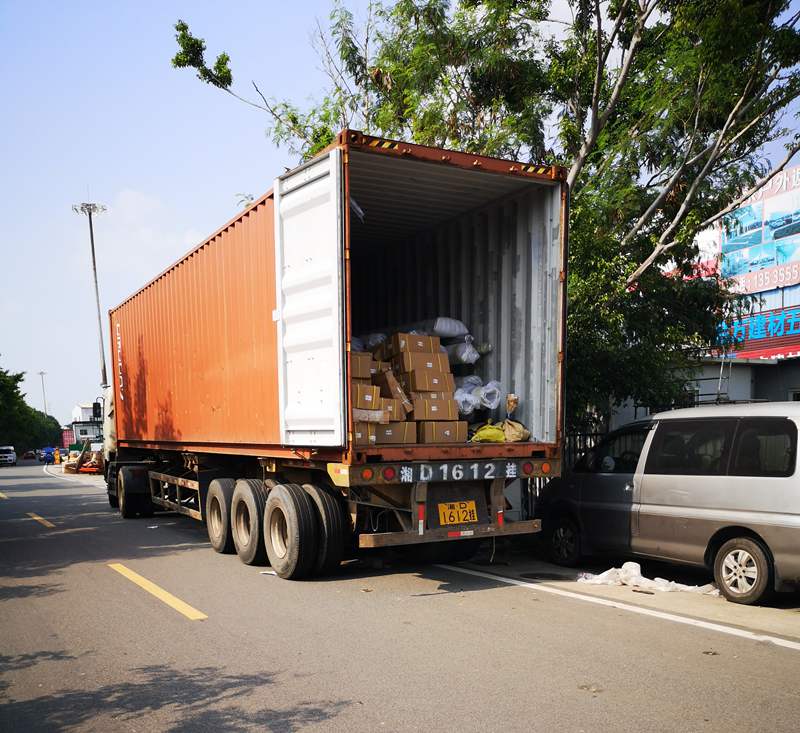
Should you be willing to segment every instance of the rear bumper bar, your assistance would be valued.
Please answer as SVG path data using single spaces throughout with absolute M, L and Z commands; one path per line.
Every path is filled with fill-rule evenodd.
M 371 548 L 406 545 L 464 539 L 485 539 L 491 537 L 499 537 L 535 533 L 541 531 L 541 523 L 539 519 L 513 522 L 507 522 L 499 526 L 495 524 L 489 524 L 477 525 L 468 529 L 442 528 L 426 530 L 421 535 L 417 531 L 361 534 L 359 538 L 359 548 Z

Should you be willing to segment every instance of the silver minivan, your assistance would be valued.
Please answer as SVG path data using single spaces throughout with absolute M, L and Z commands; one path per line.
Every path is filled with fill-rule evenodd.
M 551 559 L 565 565 L 575 565 L 583 555 L 596 553 L 627 554 L 711 568 L 721 592 L 729 601 L 754 604 L 774 590 L 800 589 L 800 477 L 796 471 L 800 402 L 705 406 L 660 413 L 613 432 L 579 459 L 576 464 L 544 487 L 537 503 L 537 513 L 542 519 Z

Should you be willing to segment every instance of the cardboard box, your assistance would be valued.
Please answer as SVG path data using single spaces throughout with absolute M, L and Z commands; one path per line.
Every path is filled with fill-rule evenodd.
M 426 370 L 414 370 L 405 374 L 398 375 L 399 382 L 406 392 L 423 391 L 431 391 L 453 393 L 455 389 L 454 377 L 448 373 L 437 372 L 425 369 Z
M 380 392 L 379 387 L 370 385 L 369 386 L 358 383 L 353 383 L 351 392 L 352 406 L 355 408 L 367 410 L 375 410 L 380 409 L 379 401 L 380 397 Z
M 395 398 L 380 397 L 380 402 L 381 410 L 388 415 L 389 421 L 401 421 L 405 420 L 406 414 L 405 410 L 403 409 L 401 401 Z
M 405 392 L 391 370 L 376 374 L 374 378 L 375 384 L 379 386 L 381 397 L 393 398 L 399 400 L 405 413 L 409 413 L 413 409 L 412 404 Z
M 366 423 L 358 422 L 354 424 L 354 445 L 361 446 L 374 445 L 376 442 L 376 425 L 372 423 Z
M 355 378 L 350 381 L 354 385 L 358 384 L 367 387 L 373 386 L 373 382 L 371 378 Z
M 353 408 L 353 418 L 354 422 L 376 423 L 385 424 L 389 423 L 389 413 L 382 409 L 367 410 L 365 409 Z
M 413 411 L 408 418 L 414 420 L 451 421 L 458 420 L 458 407 L 455 399 L 434 399 L 416 398 L 412 401 L 413 407 Z
M 386 425 L 380 425 L 376 426 L 376 442 L 379 444 L 412 444 L 417 442 L 417 432 L 416 428 L 417 424 L 413 422 L 393 422 Z
M 390 339 L 388 347 L 389 351 L 387 355 L 394 355 L 404 352 L 435 353 L 440 351 L 441 342 L 438 336 L 426 336 L 404 333 L 394 333 Z
M 443 400 L 448 399 L 452 399 L 454 393 L 450 392 L 444 392 L 412 391 L 410 395 L 412 402 L 416 399 Z
M 419 443 L 467 443 L 467 421 L 452 421 L 440 422 L 419 422 Z
M 429 370 L 444 373 L 450 373 L 450 366 L 447 353 L 442 352 L 434 353 L 402 352 L 393 357 L 392 363 L 395 370 L 402 373 L 406 373 L 416 370 Z
M 387 361 L 372 361 L 370 365 L 370 373 L 373 378 L 377 373 L 386 371 L 391 368 L 391 364 Z
M 354 352 L 350 353 L 351 378 L 356 379 L 370 379 L 371 375 L 370 366 L 372 362 L 372 355 L 368 352 Z

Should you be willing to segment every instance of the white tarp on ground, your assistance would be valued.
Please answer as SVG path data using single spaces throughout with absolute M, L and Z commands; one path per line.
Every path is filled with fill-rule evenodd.
M 667 592 L 677 591 L 697 593 L 716 596 L 720 593 L 714 584 L 708 584 L 701 586 L 692 586 L 678 583 L 661 578 L 650 579 L 642 576 L 640 564 L 635 562 L 626 562 L 619 568 L 612 568 L 598 575 L 587 573 L 581 574 L 578 578 L 578 583 L 601 585 L 629 586 L 647 590 Z

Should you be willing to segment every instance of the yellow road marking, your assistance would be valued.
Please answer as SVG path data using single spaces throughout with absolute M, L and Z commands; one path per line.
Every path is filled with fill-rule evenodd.
M 0 492 L 0 499 L 8 499 L 8 496 L 6 495 L 2 492 Z
M 204 614 L 160 587 L 123 565 L 118 563 L 111 563 L 108 566 L 125 577 L 129 580 L 191 620 L 204 620 L 209 618 Z
M 27 513 L 28 516 L 47 528 L 55 528 L 55 525 L 37 514 L 32 512 Z

